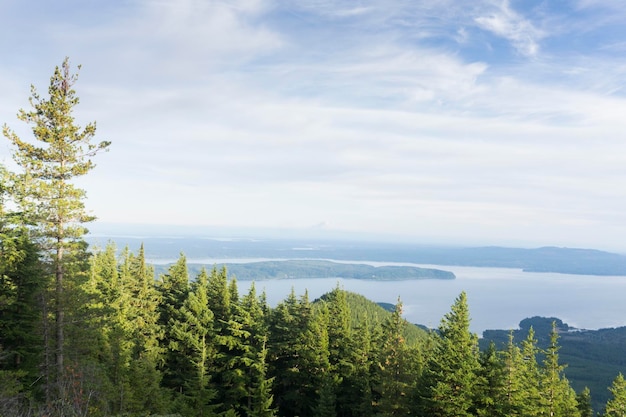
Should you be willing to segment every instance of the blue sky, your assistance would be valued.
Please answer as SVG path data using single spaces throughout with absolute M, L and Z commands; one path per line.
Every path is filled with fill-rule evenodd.
M 15 118 L 18 108 L 27 108 L 30 83 L 45 93 L 52 70 L 67 56 L 82 68 L 76 89 L 81 101 L 74 114 L 80 123 L 97 120 L 97 139 L 112 141 L 111 151 L 97 157 L 97 168 L 79 183 L 88 191 L 88 207 L 104 223 L 205 225 L 242 230 L 263 228 L 307 232 L 358 232 L 428 243 L 577 246 L 626 251 L 626 3 L 616 0 L 524 1 L 380 0 L 211 0 L 44 1 L 0 0 L 0 49 L 0 120 L 27 138 L 30 130 Z M 11 150 L 6 140 L 0 146 L 0 162 L 11 166 Z

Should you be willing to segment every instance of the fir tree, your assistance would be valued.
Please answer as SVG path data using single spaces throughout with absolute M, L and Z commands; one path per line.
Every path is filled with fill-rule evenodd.
M 351 373 L 343 376 L 342 385 L 342 392 L 346 397 L 339 400 L 339 416 L 344 417 L 369 417 L 373 415 L 372 379 L 371 376 L 373 365 L 374 354 L 371 345 L 372 338 L 369 321 L 366 316 L 360 324 L 353 332 L 353 339 L 350 344 L 350 361 L 354 368 Z
M 560 348 L 558 344 L 558 334 L 555 321 L 553 322 L 550 337 L 550 344 L 545 352 L 540 387 L 540 395 L 541 413 L 553 417 L 577 417 L 579 414 L 575 398 L 575 394 L 562 374 L 564 366 L 559 363 L 558 352 Z
M 377 365 L 379 376 L 376 388 L 378 395 L 376 406 L 376 414 L 387 416 L 396 416 L 409 415 L 413 396 L 413 389 L 411 382 L 418 378 L 410 373 L 409 358 L 409 353 L 404 336 L 404 330 L 407 322 L 402 318 L 402 302 L 398 299 L 394 312 L 388 320 L 383 325 L 382 343 Z
M 589 388 L 585 387 L 576 397 L 577 405 L 580 415 L 580 417 L 593 417 L 594 413 L 592 408 L 591 395 Z
M 524 379 L 523 372 L 524 364 L 522 354 L 520 348 L 514 342 L 513 332 L 510 332 L 506 348 L 500 353 L 502 365 L 503 379 L 503 390 L 502 394 L 497 402 L 502 410 L 502 415 L 512 417 L 523 416 L 522 411 L 527 400 L 524 390 Z
M 479 383 L 478 390 L 480 394 L 477 397 L 477 414 L 480 416 L 499 417 L 510 416 L 504 412 L 504 406 L 506 403 L 505 389 L 507 380 L 504 366 L 500 356 L 497 351 L 494 342 L 489 345 L 488 349 L 481 353 L 479 358 L 480 368 L 478 372 L 478 381 Z
M 527 336 L 522 342 L 520 351 L 521 359 L 518 376 L 521 387 L 521 400 L 519 404 L 520 416 L 531 417 L 536 416 L 541 414 L 541 399 L 539 387 L 540 385 L 540 372 L 537 360 L 538 349 L 534 329 L 531 327 Z
M 247 409 L 248 417 L 276 417 L 276 411 L 273 404 L 272 386 L 274 378 L 267 378 L 267 350 L 265 346 L 265 340 L 264 338 L 262 347 L 257 356 L 256 361 L 252 363 L 250 367 L 253 371 L 252 376 L 250 398 L 251 400 Z
M 211 384 L 211 370 L 216 360 L 217 353 L 215 344 L 214 315 L 208 305 L 209 297 L 208 276 L 204 268 L 198 276 L 191 290 L 180 309 L 180 315 L 170 320 L 171 331 L 173 338 L 171 345 L 173 349 L 185 354 L 185 359 L 188 360 L 193 373 L 186 376 L 184 393 L 188 407 L 185 414 L 199 417 L 212 415 L 216 407 L 215 402 L 216 393 Z
M 129 411 L 143 411 L 159 412 L 164 407 L 164 399 L 160 385 L 162 376 L 158 368 L 163 356 L 160 342 L 163 336 L 163 331 L 158 322 L 159 318 L 158 309 L 160 301 L 159 294 L 155 285 L 154 270 L 146 264 L 143 245 L 142 244 L 136 256 L 127 251 L 124 252 L 120 268 L 120 278 L 124 291 L 124 303 L 121 307 L 122 322 L 130 341 L 130 362 L 126 369 L 128 373 L 129 391 L 126 403 Z
M 39 378 L 39 367 L 42 361 L 42 336 L 40 331 L 41 313 L 40 299 L 45 282 L 43 269 L 40 260 L 40 249 L 31 238 L 26 227 L 17 213 L 6 213 L 4 203 L 7 191 L 5 172 L 0 166 L 0 350 L 0 370 L 6 379 L 0 385 L 7 386 L 6 395 L 16 387 L 21 386 L 23 380 L 25 386 L 35 386 Z
M 475 411 L 475 403 L 479 366 L 477 337 L 469 331 L 470 319 L 466 294 L 462 292 L 453 305 L 450 312 L 445 315 L 439 327 L 440 337 L 428 365 L 426 380 L 428 384 L 426 406 L 429 415 L 438 417 L 455 416 L 460 417 L 473 415 Z
M 159 313 L 159 324 L 163 330 L 163 339 L 161 344 L 162 348 L 165 353 L 165 359 L 162 366 L 164 371 L 163 380 L 163 386 L 177 391 L 181 391 L 184 381 L 184 374 L 190 371 L 184 367 L 185 363 L 180 352 L 176 352 L 170 349 L 170 343 L 173 338 L 171 332 L 170 321 L 175 320 L 181 320 L 180 311 L 189 293 L 189 277 L 186 259 L 185 255 L 181 253 L 176 263 L 169 267 L 167 273 L 161 276 L 157 287 L 160 294 Z
M 605 410 L 604 417 L 626 417 L 626 381 L 620 372 L 614 380 L 611 387 L 608 388 L 611 393 L 611 398 L 607 402 Z

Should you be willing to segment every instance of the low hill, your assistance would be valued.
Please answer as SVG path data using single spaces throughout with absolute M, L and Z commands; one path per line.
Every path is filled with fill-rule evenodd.
M 352 328 L 356 327 L 365 320 L 373 326 L 376 324 L 382 323 L 392 315 L 391 311 L 359 294 L 343 290 L 339 290 L 345 292 L 348 305 L 351 312 L 351 316 Z M 404 336 L 409 345 L 425 339 L 427 336 L 427 332 L 415 325 L 407 322 Z M 328 294 L 324 294 L 314 302 L 318 302 L 326 298 Z

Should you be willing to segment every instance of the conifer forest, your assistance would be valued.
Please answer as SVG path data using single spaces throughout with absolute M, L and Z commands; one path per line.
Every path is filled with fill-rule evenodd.
M 45 97 L 32 87 L 29 110 L 20 110 L 17 118 L 31 127 L 33 138 L 21 138 L 7 123 L 2 135 L 11 143 L 16 169 L 3 168 L 0 185 L 0 416 L 146 416 L 335 417 L 404 416 L 462 417 L 467 416 L 546 416 L 577 417 L 626 415 L 626 382 L 621 374 L 616 374 L 610 397 L 603 410 L 592 410 L 589 389 L 575 392 L 564 374 L 564 366 L 559 359 L 559 334 L 554 326 L 548 348 L 540 350 L 532 330 L 523 341 L 510 336 L 507 345 L 479 350 L 477 335 L 470 332 L 470 312 L 465 292 L 460 294 L 435 330 L 425 331 L 403 319 L 401 299 L 391 313 L 363 297 L 336 287 L 317 300 L 295 292 L 273 307 L 253 284 L 248 292 L 240 295 L 235 277 L 223 268 L 204 269 L 190 277 L 184 254 L 165 273 L 157 274 L 145 260 L 144 248 L 91 247 L 85 242 L 86 224 L 94 219 L 85 207 L 86 195 L 73 181 L 95 169 L 94 158 L 104 157 L 111 144 L 107 141 L 96 141 L 96 123 L 77 126 L 72 112 L 79 101 L 73 87 L 78 78 L 67 59 L 54 71 Z

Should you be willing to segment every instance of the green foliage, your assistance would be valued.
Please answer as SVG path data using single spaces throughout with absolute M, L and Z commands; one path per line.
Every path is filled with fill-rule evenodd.
M 39 330 L 41 318 L 39 299 L 45 283 L 43 270 L 39 258 L 39 249 L 29 237 L 26 230 L 22 228 L 13 228 L 5 226 L 0 228 L 0 344 L 3 351 L 0 361 L 0 370 L 13 371 L 20 371 L 21 378 L 29 385 L 35 383 L 38 377 L 38 367 L 41 361 L 42 345 L 43 341 Z
M 76 272 L 85 272 L 76 269 L 72 264 L 85 248 L 81 238 L 87 230 L 81 225 L 94 219 L 84 208 L 85 191 L 75 186 L 73 180 L 86 174 L 95 167 L 91 159 L 97 152 L 108 148 L 109 142 L 92 143 L 96 128 L 95 123 L 90 123 L 83 129 L 74 122 L 73 109 L 80 102 L 73 88 L 78 76 L 72 73 L 67 57 L 60 67 L 56 67 L 50 81 L 47 98 L 41 98 L 35 87 L 31 85 L 30 111 L 19 110 L 18 119 L 32 126 L 34 142 L 23 140 L 5 124 L 2 133 L 14 147 L 13 158 L 22 171 L 12 176 L 13 198 L 24 218 L 25 223 L 32 227 L 40 241 L 42 253 L 48 255 L 47 261 L 54 276 L 53 308 L 54 330 L 54 368 L 49 363 L 45 363 L 48 399 L 52 401 L 51 370 L 55 369 L 54 379 L 56 383 L 54 394 L 59 401 L 65 401 L 65 366 L 66 344 L 65 339 L 66 325 L 65 316 L 68 309 L 67 301 L 74 297 L 67 297 L 65 280 L 70 279 L 69 285 L 78 288 Z M 53 339 L 49 336 L 49 324 L 44 322 L 44 332 L 46 339 Z M 46 351 L 45 358 L 53 357 Z M 48 349 L 51 343 L 45 343 Z
M 579 330 L 571 328 L 561 321 L 554 318 L 533 317 L 520 321 L 520 329 L 512 331 L 516 340 L 521 340 L 526 337 L 530 327 L 534 328 L 539 350 L 546 350 L 550 344 L 550 334 L 553 322 L 556 323 L 559 334 L 559 359 L 568 366 L 563 370 L 564 376 L 569 380 L 572 387 L 578 392 L 588 387 L 591 395 L 593 409 L 598 410 L 603 408 L 610 394 L 606 387 L 611 385 L 616 372 L 626 373 L 626 358 L 623 354 L 623 347 L 626 342 L 626 327 L 595 330 Z M 485 349 L 490 341 L 494 341 L 499 349 L 506 345 L 508 331 L 498 330 L 489 330 L 484 332 L 480 348 Z
M 158 322 L 164 332 L 161 344 L 165 357 L 162 367 L 163 371 L 163 386 L 179 392 L 183 389 L 185 375 L 192 371 L 186 368 L 187 362 L 182 354 L 170 348 L 170 344 L 174 337 L 170 323 L 171 321 L 183 321 L 181 310 L 189 294 L 189 275 L 185 256 L 181 254 L 178 260 L 175 264 L 171 265 L 166 274 L 161 275 L 157 286 L 160 297 L 159 310 L 159 318 Z
M 575 393 L 570 386 L 568 381 L 564 378 L 563 373 L 564 366 L 559 363 L 558 352 L 560 348 L 558 344 L 558 335 L 555 321 L 553 323 L 550 338 L 550 344 L 548 348 L 544 353 L 544 359 L 540 384 L 540 402 L 542 411 L 550 416 L 571 417 L 577 417 L 579 414 L 575 397 Z
M 171 344 L 172 349 L 183 354 L 185 360 L 190 363 L 186 368 L 192 369 L 192 373 L 186 375 L 184 394 L 190 409 L 194 410 L 193 415 L 198 416 L 210 415 L 215 407 L 211 404 L 216 395 L 215 390 L 210 386 L 211 375 L 210 371 L 216 360 L 217 353 L 215 340 L 214 315 L 209 306 L 209 281 L 207 271 L 202 271 L 196 280 L 192 288 L 180 309 L 180 314 L 169 322 L 172 337 Z
M 404 335 L 404 330 L 408 323 L 402 317 L 402 304 L 399 299 L 394 312 L 383 325 L 381 343 L 375 368 L 378 375 L 375 389 L 375 413 L 387 416 L 396 416 L 409 415 L 416 395 L 415 384 L 421 373 L 414 352 L 407 346 Z
M 585 387 L 577 396 L 576 399 L 578 410 L 580 414 L 580 417 L 593 417 L 594 414 L 593 411 L 590 392 L 589 388 Z
M 475 411 L 475 402 L 477 393 L 479 365 L 478 358 L 478 337 L 469 331 L 470 318 L 466 295 L 463 291 L 455 301 L 450 312 L 445 315 L 439 327 L 439 337 L 433 353 L 430 357 L 428 362 L 425 381 L 427 381 L 426 396 L 426 409 L 431 416 L 471 416 Z
M 626 381 L 620 372 L 614 380 L 609 390 L 611 394 L 611 398 L 607 402 L 604 415 L 606 417 L 622 417 L 626 416 Z

